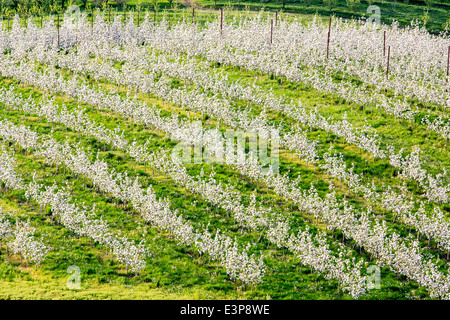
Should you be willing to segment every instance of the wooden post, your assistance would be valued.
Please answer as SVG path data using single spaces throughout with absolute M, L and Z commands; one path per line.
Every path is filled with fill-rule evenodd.
M 330 41 L 331 27 L 332 17 L 330 16 L 329 24 L 329 28 L 327 42 L 327 61 L 329 58 L 329 47 Z
M 450 47 L 449 45 L 448 52 L 447 67 L 447 84 L 449 80 L 450 64 Z
M 388 58 L 387 63 L 386 78 L 388 79 L 389 70 L 390 60 L 390 46 L 388 46 Z
M 137 20 L 138 18 L 137 25 L 139 28 L 140 24 L 140 9 L 138 12 L 138 17 Z
M 222 36 L 223 22 L 223 8 L 221 8 L 221 13 L 220 26 L 220 30 Z
M 154 12 L 154 23 L 156 26 L 156 17 L 157 19 L 156 14 L 156 9 Z
M 110 25 L 111 23 L 111 7 L 109 7 L 108 14 L 108 19 Z
M 94 18 L 93 13 L 93 9 L 91 6 L 91 29 L 93 29 L 93 20 Z
M 194 22 L 195 8 L 193 6 L 192 11 L 192 25 Z
M 271 19 L 271 33 L 270 42 L 272 45 L 273 41 L 273 19 Z
M 57 38 L 58 52 L 60 48 L 60 40 L 59 25 L 59 14 L 57 14 Z
M 126 8 L 124 4 L 123 11 L 123 22 L 125 26 L 126 23 Z
M 276 9 L 275 16 L 275 26 L 277 26 L 277 22 L 278 12 Z
M 41 17 L 40 21 L 41 19 L 40 23 L 41 29 L 43 26 L 43 16 L 41 13 Z
M 8 30 L 9 32 L 10 18 L 10 14 L 8 14 Z
M 386 31 L 384 31 L 384 37 L 383 52 L 383 58 L 385 55 L 385 53 L 386 49 L 385 51 L 386 43 Z

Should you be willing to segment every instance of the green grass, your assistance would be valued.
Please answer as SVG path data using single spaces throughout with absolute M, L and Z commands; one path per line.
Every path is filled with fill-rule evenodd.
M 307 269 L 300 274 L 290 254 L 285 255 L 288 262 L 280 262 L 280 254 L 263 241 L 257 249 L 270 252 L 273 258 L 267 259 L 270 270 L 264 284 L 260 285 L 255 292 L 247 292 L 249 297 L 262 299 L 266 296 L 279 299 L 318 299 L 343 298 L 335 292 L 335 284 L 326 282 L 319 276 L 308 273 Z M 107 161 L 119 171 L 127 171 L 140 176 L 143 180 L 154 185 L 158 195 L 172 197 L 173 208 L 181 208 L 184 216 L 203 223 L 211 222 L 213 226 L 239 233 L 223 221 L 224 213 L 219 211 L 219 216 L 208 214 L 209 206 L 205 201 L 187 194 L 161 175 L 150 176 L 150 170 L 144 171 L 142 166 L 137 167 L 119 153 L 108 150 L 100 154 L 101 158 Z M 172 288 L 178 286 L 184 288 L 193 286 L 186 279 L 186 274 L 192 273 L 187 279 L 198 279 L 199 262 L 193 262 L 183 249 L 177 248 L 175 244 L 163 239 L 168 236 L 153 230 L 148 234 L 148 239 L 164 241 L 159 248 L 152 246 L 152 250 L 158 252 L 158 261 L 154 261 L 147 269 L 144 277 L 147 281 Z M 42 161 L 36 162 L 29 156 L 20 156 L 20 166 L 27 172 L 36 170 L 47 183 L 69 181 L 76 199 L 90 205 L 95 202 L 102 210 L 102 215 L 112 227 L 124 231 L 131 236 L 137 236 L 133 231 L 139 228 L 138 219 L 125 216 L 121 209 L 114 206 L 110 200 L 100 195 L 92 196 L 92 190 L 85 188 L 90 186 L 62 173 L 54 176 L 54 168 L 43 168 Z M 83 267 L 83 273 L 88 273 L 89 279 L 101 283 L 120 279 L 138 285 L 139 280 L 123 278 L 124 271 L 111 260 L 107 260 L 111 268 L 105 268 L 103 260 L 93 258 L 103 254 L 81 239 L 83 243 L 73 248 L 80 257 L 71 255 L 63 258 Z M 151 148 L 170 147 L 174 144 L 161 136 L 116 117 L 112 117 L 98 112 L 86 105 L 88 114 L 96 121 L 111 129 L 117 126 L 125 131 L 128 139 L 135 138 L 141 142 L 151 137 Z M 288 212 L 292 209 L 282 200 L 261 187 L 239 178 L 238 174 L 224 167 L 219 166 L 217 172 L 220 180 L 234 185 L 246 195 L 256 189 L 262 195 L 260 201 L 267 204 L 275 205 L 276 210 Z M 302 188 L 308 188 L 311 181 L 316 181 L 320 191 L 327 191 L 327 183 L 316 173 L 300 164 L 288 155 L 286 159 L 282 158 L 280 169 L 282 173 L 291 170 L 290 176 L 302 175 Z M 228 281 L 221 270 L 220 277 L 211 284 L 208 275 L 215 268 L 206 266 L 200 279 L 194 285 L 202 289 L 217 290 L 228 297 L 234 297 L 240 289 Z M 390 284 L 380 296 L 384 298 L 402 298 L 407 291 L 414 288 L 414 283 L 400 281 L 386 269 L 385 284 Z M 4 111 L 2 115 L 14 122 L 28 125 L 38 132 L 48 134 L 52 126 L 35 117 L 25 117 L 20 113 Z M 68 130 L 55 126 L 54 137 L 61 141 L 67 139 L 81 143 L 84 147 L 97 148 L 102 147 L 95 140 L 79 136 Z M 68 265 L 55 262 L 58 266 L 52 266 L 50 258 L 43 267 L 59 277 L 66 278 L 65 271 Z M 171 271 L 172 263 L 181 259 L 192 267 L 182 269 L 181 273 Z M 25 95 L 40 96 L 40 92 L 20 84 L 17 90 Z M 285 90 L 275 80 L 271 81 L 261 78 L 260 81 L 277 90 Z M 305 220 L 294 209 L 295 226 L 302 226 Z M 75 107 L 72 101 L 64 97 L 58 97 L 57 102 L 66 104 L 70 109 Z M 57 248 L 65 248 L 63 244 L 57 243 L 52 235 L 48 240 Z M 258 235 L 250 235 L 242 239 L 254 242 Z M 199 173 L 200 166 L 189 168 L 192 174 Z M 380 293 L 375 292 L 365 298 L 377 298 Z M 240 71 L 234 76 L 245 78 L 245 72 Z M 201 165 L 207 173 L 211 170 L 207 165 Z M 198 207 L 191 206 L 194 200 Z M 228 68 L 228 72 L 233 74 L 233 70 Z M 310 287 L 317 282 L 321 284 Z M 30 208 L 32 213 L 37 209 Z M 394 225 L 398 232 L 402 231 Z M 409 290 L 402 289 L 406 285 Z M 18 196 L 14 194 L 11 200 Z M 88 246 L 88 253 L 84 252 Z
M 225 20 L 232 20 L 234 16 L 244 14 L 257 15 L 262 11 L 268 13 L 278 11 L 282 19 L 291 20 L 300 18 L 305 22 L 311 21 L 314 16 L 319 16 L 323 21 L 327 21 L 330 15 L 346 19 L 368 18 L 373 12 L 367 12 L 369 5 L 367 1 L 361 1 L 354 9 L 348 6 L 346 0 L 338 0 L 337 5 L 330 10 L 321 0 L 286 1 L 284 6 L 281 0 L 246 1 L 216 0 L 189 0 L 195 8 L 195 21 L 201 24 L 217 20 L 219 16 L 218 8 L 223 8 Z M 394 21 L 398 21 L 401 27 L 409 26 L 412 21 L 417 21 L 422 25 L 426 21 L 426 27 L 431 33 L 438 34 L 445 29 L 446 23 L 450 23 L 450 0 L 435 0 L 429 8 L 423 0 L 398 1 L 390 0 L 382 0 L 371 3 L 380 8 L 381 22 L 389 25 Z M 179 20 L 192 21 L 192 9 L 186 0 L 177 1 L 159 0 L 156 10 L 150 2 L 141 0 L 141 11 L 139 17 L 141 24 L 147 12 L 152 22 L 155 18 L 158 22 L 164 18 L 173 22 Z M 93 12 L 103 12 L 106 19 L 117 16 L 123 16 L 123 8 L 112 2 L 104 12 L 102 8 L 94 7 Z M 126 13 L 127 17 L 132 13 L 136 24 L 138 16 L 136 6 L 137 0 L 127 1 Z M 79 6 L 84 12 L 83 2 L 77 0 L 72 3 Z M 3 27 L 7 26 L 8 15 L 3 15 Z M 33 14 L 36 23 L 40 24 L 40 19 L 37 14 Z M 21 23 L 25 23 L 24 17 L 29 17 L 21 14 Z M 57 19 L 56 14 L 52 13 L 55 24 Z M 45 14 L 44 19 L 50 19 L 49 14 Z M 87 9 L 89 19 L 92 11 Z M 65 9 L 60 11 L 61 16 L 65 11 Z M 428 16 L 426 19 L 426 11 Z
M 298 264 L 288 252 L 282 260 L 280 251 L 263 241 L 254 249 L 267 253 L 266 263 L 269 269 L 264 282 L 253 291 L 248 288 L 244 291 L 227 279 L 221 267 L 217 272 L 214 264 L 209 265 L 197 257 L 193 259 L 192 254 L 167 239 L 167 234 L 163 234 L 149 227 L 146 238 L 151 245 L 151 249 L 154 255 L 149 260 L 149 264 L 143 273 L 144 281 L 155 287 L 161 286 L 170 290 L 184 290 L 191 289 L 195 291 L 216 292 L 228 298 L 247 296 L 253 299 L 263 299 L 269 296 L 275 299 L 333 299 L 347 297 L 336 293 L 336 283 L 328 281 L 304 268 L 300 273 Z M 64 228 L 55 228 L 49 219 L 37 215 L 38 208 L 24 204 L 15 192 L 6 193 L 5 197 L 15 205 L 26 210 L 40 230 L 48 228 L 49 237 L 44 238 L 49 245 L 60 249 L 50 253 L 47 261 L 37 270 L 62 281 L 67 278 L 66 270 L 69 265 L 79 265 L 88 282 L 100 283 L 117 282 L 124 285 L 141 286 L 141 280 L 125 276 L 124 266 L 119 266 L 109 257 L 105 257 L 97 246 L 91 246 L 89 241 L 71 236 Z M 256 242 L 258 234 L 242 234 L 223 219 L 225 213 L 220 211 L 210 214 L 209 205 L 201 199 L 186 194 L 163 176 L 149 177 L 149 171 L 145 172 L 141 166 L 136 171 L 136 165 L 109 150 L 100 156 L 120 171 L 127 170 L 140 176 L 142 181 L 147 181 L 155 186 L 155 190 L 159 196 L 170 196 L 174 208 L 180 209 L 184 216 L 193 219 L 197 224 L 210 222 L 215 226 L 240 236 L 240 241 Z M 43 167 L 43 162 L 33 160 L 31 156 L 17 154 L 20 168 L 25 172 L 35 171 L 47 184 L 68 182 L 76 200 L 90 206 L 95 202 L 100 209 L 103 217 L 114 229 L 120 230 L 130 237 L 141 237 L 135 232 L 140 226 L 138 217 L 124 213 L 122 209 L 114 205 L 111 200 L 86 188 L 89 184 L 73 178 L 59 170 L 59 174 L 55 175 L 55 168 Z M 225 169 L 217 172 L 222 179 L 236 185 L 243 193 L 248 193 L 257 188 L 261 195 L 261 202 L 273 203 L 275 199 L 275 210 L 290 212 L 290 206 L 274 195 L 264 193 L 254 185 L 239 180 L 237 174 Z M 405 293 L 414 288 L 414 283 L 401 281 L 385 269 L 384 285 L 388 285 L 381 295 L 387 299 L 398 299 L 405 298 Z M 52 126 L 34 117 L 24 117 L 19 113 L 2 111 L 2 116 L 20 124 L 31 125 L 37 132 L 49 134 Z M 83 146 L 94 148 L 98 146 L 94 140 L 83 138 L 79 140 L 77 135 L 56 126 L 53 136 L 61 141 L 67 139 L 81 142 Z M 115 118 L 114 124 L 127 129 L 127 134 L 135 137 L 150 135 L 124 121 Z M 307 169 L 282 161 L 282 172 L 290 168 L 295 176 L 300 168 L 307 178 Z M 92 117 L 97 121 L 103 119 L 102 123 L 109 127 L 109 119 L 92 111 Z M 20 91 L 25 94 L 40 95 L 32 89 L 21 86 Z M 305 220 L 293 210 L 297 226 L 303 225 Z M 364 298 L 380 298 L 380 292 L 374 292 Z M 15 260 L 13 264 L 16 269 L 22 270 Z M 73 107 L 71 102 L 61 97 L 66 104 Z M 72 249 L 68 252 L 65 250 L 70 244 Z M 108 289 L 103 293 L 109 297 Z M 207 165 L 201 165 L 207 170 Z M 191 205 L 196 201 L 196 207 Z M 57 236 L 58 231 L 63 234 Z M 193 171 L 199 171 L 198 167 Z
M 284 13 L 306 15 L 312 15 L 317 14 L 323 16 L 330 16 L 330 10 L 322 0 L 298 1 L 292 1 L 286 0 L 284 8 L 282 1 L 271 0 L 255 1 L 230 1 L 197 0 L 194 2 L 203 7 L 223 7 L 244 10 L 249 9 L 255 11 L 263 10 L 266 11 L 273 11 L 277 10 Z M 376 5 L 380 8 L 381 22 L 389 24 L 394 20 L 399 22 L 403 26 L 410 25 L 411 20 L 418 20 L 423 23 L 425 14 L 427 7 L 424 1 L 384 1 L 373 1 L 372 5 Z M 428 10 L 428 16 L 427 29 L 431 32 L 438 33 L 444 29 L 446 23 L 450 18 L 450 2 L 447 0 L 443 0 L 442 4 L 438 1 L 434 1 L 432 5 Z M 373 13 L 366 13 L 369 6 L 368 1 L 361 1 L 354 10 L 348 6 L 346 1 L 338 0 L 336 6 L 331 10 L 331 14 L 346 19 L 359 18 L 364 16 L 368 17 Z M 307 6 L 304 2 L 311 3 Z
M 228 279 L 223 268 L 218 268 L 205 257 L 200 257 L 190 248 L 179 247 L 167 234 L 145 224 L 139 217 L 110 198 L 94 191 L 90 182 L 77 179 L 60 169 L 57 174 L 55 168 L 44 166 L 43 160 L 17 152 L 19 171 L 30 181 L 31 174 L 34 170 L 46 185 L 68 183 L 77 204 L 95 205 L 101 209 L 99 213 L 113 229 L 135 240 L 146 239 L 152 253 L 143 272 L 143 280 L 126 274 L 125 269 L 96 245 L 83 238 L 79 238 L 64 228 L 53 223 L 48 212 L 40 214 L 37 204 L 27 204 L 22 194 L 18 192 L 0 193 L 0 206 L 15 219 L 22 220 L 30 219 L 45 243 L 53 247 L 46 261 L 34 272 L 34 266 L 21 265 L 17 256 L 7 256 L 4 248 L 0 249 L 0 299 L 233 299 L 237 298 L 262 299 L 349 299 L 348 295 L 338 293 L 336 282 L 327 280 L 299 264 L 289 252 L 283 253 L 265 240 L 257 242 L 260 233 L 244 232 L 236 227 L 223 210 L 211 207 L 209 203 L 177 186 L 165 175 L 131 162 L 129 158 L 107 146 L 106 150 L 100 152 L 100 158 L 119 171 L 138 176 L 143 186 L 154 185 L 157 197 L 170 197 L 171 207 L 199 228 L 211 223 L 210 231 L 218 228 L 237 238 L 241 244 L 248 242 L 256 243 L 253 253 L 264 253 L 268 272 L 263 282 L 253 290 L 241 286 Z M 413 145 L 419 144 L 427 156 L 426 169 L 433 173 L 450 167 L 448 147 L 443 141 L 427 134 L 423 126 L 416 123 L 412 130 L 392 117 L 381 114 L 376 110 L 372 113 L 354 104 L 340 103 L 334 98 L 297 83 L 280 83 L 279 79 L 263 75 L 256 76 L 247 70 L 214 64 L 210 67 L 225 70 L 231 80 L 238 80 L 245 84 L 256 83 L 266 89 L 295 100 L 301 99 L 307 109 L 318 108 L 323 115 L 341 119 L 346 112 L 353 125 L 361 126 L 367 121 L 387 144 L 410 151 Z M 318 130 L 312 130 L 307 137 L 319 141 L 319 153 L 323 154 L 332 145 L 344 154 L 348 165 L 355 164 L 356 173 L 364 173 L 368 179 L 375 179 L 379 184 L 400 185 L 401 181 L 386 160 L 374 160 L 368 155 L 338 138 Z M 215 165 L 216 179 L 234 186 L 246 198 L 256 190 L 259 202 L 292 219 L 293 229 L 311 224 L 313 233 L 325 228 L 321 223 L 317 225 L 295 207 L 265 187 L 242 178 L 239 173 L 224 165 Z M 353 195 L 336 181 L 329 181 L 327 176 L 291 155 L 281 153 L 280 173 L 288 173 L 291 179 L 301 175 L 301 188 L 308 189 L 312 181 L 322 195 L 327 192 L 330 182 L 336 185 L 339 199 L 345 198 L 362 211 L 368 205 Z M 161 148 L 170 149 L 176 144 L 159 133 L 83 104 L 90 118 L 110 129 L 120 127 L 129 141 L 135 139 L 140 143 L 150 140 L 150 152 Z M 41 134 L 50 134 L 59 141 L 68 140 L 90 150 L 103 149 L 103 144 L 91 137 L 81 136 L 62 126 L 53 126 L 37 116 L 0 109 L 0 116 L 18 124 L 25 124 Z M 384 268 L 382 272 L 382 289 L 373 291 L 361 299 L 403 299 L 428 298 L 424 289 Z M 67 268 L 70 264 L 80 266 L 82 276 L 82 290 L 75 291 L 66 288 Z M 138 95 L 138 99 L 157 104 L 165 117 L 173 112 L 186 116 L 185 111 L 176 106 L 164 104 L 156 97 Z M 388 226 L 404 237 L 409 231 L 397 222 L 393 223 L 391 214 L 384 214 L 380 208 L 374 208 L 382 219 L 387 218 Z M 43 91 L 23 85 L 16 85 L 16 91 L 39 99 Z M 444 257 L 433 245 L 429 248 L 426 240 L 421 239 L 422 251 L 434 257 Z M 304 17 L 311 18 L 313 13 L 326 14 L 324 7 L 313 3 L 310 11 L 304 10 Z M 288 128 L 294 122 L 274 112 L 269 114 L 269 119 L 278 124 L 283 120 Z M 188 166 L 188 172 L 195 176 L 202 168 L 207 175 L 213 168 L 209 165 Z M 56 103 L 66 104 L 71 111 L 76 107 L 72 99 L 56 94 Z M 301 5 L 288 3 L 286 12 L 302 13 Z M 217 19 L 217 12 L 204 11 L 204 21 Z M 189 10 L 177 10 L 172 18 L 189 17 Z M 370 259 L 368 254 L 355 247 L 354 254 L 359 258 Z M 407 185 L 418 198 L 421 192 L 413 182 Z M 280 9 L 280 3 L 268 2 L 266 9 Z M 206 127 L 216 127 L 215 118 L 203 122 Z M 415 15 L 424 5 L 411 2 Z M 12 82 L 1 77 L 0 86 L 9 86 Z M 181 79 L 173 79 L 173 86 L 182 86 Z M 347 12 L 340 6 L 334 12 L 338 15 Z M 335 240 L 329 240 L 342 242 L 342 234 L 337 232 Z M 438 265 L 446 270 L 446 263 L 442 258 Z M 199 5 L 211 5 L 211 1 L 198 1 Z M 191 113 L 191 118 L 201 119 L 201 114 Z M 102 88 L 112 87 L 109 83 L 100 82 Z M 352 248 L 354 242 L 346 239 L 345 244 Z M 253 115 L 257 115 L 261 110 L 253 106 Z M 443 209 L 449 216 L 450 207 L 446 204 Z M 228 17 L 239 12 L 227 10 Z M 251 8 L 258 10 L 258 1 Z

